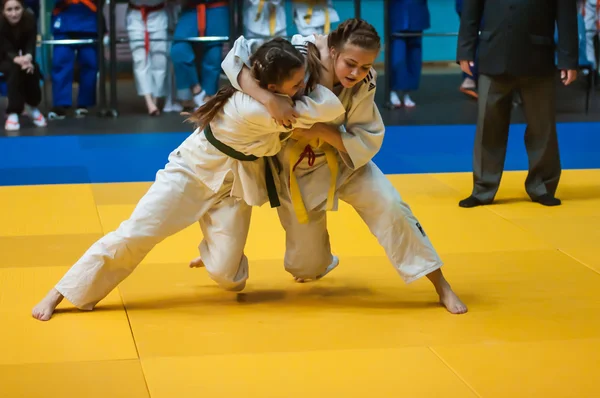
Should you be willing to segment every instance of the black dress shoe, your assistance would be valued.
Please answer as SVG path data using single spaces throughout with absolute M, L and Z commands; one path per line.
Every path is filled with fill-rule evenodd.
M 549 194 L 545 194 L 531 200 L 534 202 L 539 203 L 545 206 L 556 206 L 561 205 L 561 200 Z
M 473 196 L 469 196 L 468 198 L 464 199 L 459 202 L 459 206 L 465 208 L 470 208 L 478 206 L 485 205 L 486 204 L 482 202 Z

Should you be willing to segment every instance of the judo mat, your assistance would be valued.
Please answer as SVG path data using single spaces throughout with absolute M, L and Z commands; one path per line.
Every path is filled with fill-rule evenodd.
M 126 281 L 90 312 L 77 311 L 65 300 L 49 323 L 33 320 L 30 310 L 92 243 L 127 218 L 171 152 L 190 132 L 174 133 L 79 135 L 1 138 L 0 147 L 0 398 L 75 397 L 98 398 L 273 397 L 349 398 L 380 397 L 590 398 L 600 396 L 600 248 L 600 125 L 595 123 L 568 123 L 557 126 L 564 170 L 558 193 L 564 205 L 550 208 L 530 202 L 524 191 L 525 172 L 506 171 L 495 205 L 469 209 L 458 208 L 457 202 L 470 194 L 474 126 L 390 126 L 376 161 L 410 205 L 444 261 L 444 273 L 470 311 L 455 317 L 439 306 L 435 292 L 426 278 L 405 286 L 356 212 L 345 204 L 328 216 L 332 246 L 342 263 L 321 281 L 299 284 L 283 269 L 284 235 L 275 211 L 266 206 L 254 210 L 246 254 L 250 260 L 250 278 L 244 294 L 222 292 L 201 269 L 189 269 L 188 262 L 197 255 L 202 232 L 197 224 L 160 243 Z M 522 125 L 512 125 L 506 170 L 526 170 Z
M 250 260 L 250 280 L 243 294 L 222 292 L 201 269 L 188 269 L 188 261 L 196 256 L 201 234 L 197 224 L 160 243 L 129 278 L 91 312 L 77 311 L 65 300 L 49 323 L 32 319 L 31 309 L 91 243 L 126 219 L 150 183 L 73 184 L 0 187 L 0 251 L 3 257 L 0 269 L 0 397 L 7 397 L 329 397 L 599 397 L 600 345 L 600 248 L 600 170 L 566 170 L 558 192 L 564 205 L 550 209 L 530 202 L 523 191 L 524 172 L 506 172 L 496 205 L 462 210 L 456 203 L 470 191 L 471 175 L 467 173 L 389 175 L 391 180 L 408 202 L 445 261 L 444 272 L 457 293 L 469 307 L 467 315 L 453 316 L 438 305 L 434 291 L 426 279 L 405 286 L 356 212 L 346 205 L 328 215 L 332 245 L 341 262 L 339 267 L 320 281 L 298 285 L 283 269 L 284 235 L 275 211 L 267 206 L 255 209 L 247 249 Z

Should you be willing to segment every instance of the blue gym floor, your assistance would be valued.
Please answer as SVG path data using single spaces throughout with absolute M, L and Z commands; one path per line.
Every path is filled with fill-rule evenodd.
M 157 132 L 126 134 L 83 135 L 0 138 L 0 185 L 23 185 L 153 181 L 156 172 L 166 164 L 168 154 L 180 144 L 192 130 L 163 133 Z M 472 152 L 475 125 L 443 125 L 439 126 L 389 126 L 386 133 L 384 144 L 375 161 L 385 174 L 467 172 L 472 170 Z M 600 122 L 564 123 L 558 125 L 558 131 L 563 169 L 581 169 L 600 168 Z M 527 170 L 527 159 L 523 141 L 525 125 L 511 125 L 505 170 Z

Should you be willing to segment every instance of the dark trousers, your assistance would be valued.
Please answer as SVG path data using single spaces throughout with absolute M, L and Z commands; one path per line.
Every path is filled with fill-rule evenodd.
M 20 114 L 23 112 L 25 104 L 36 107 L 41 103 L 41 95 L 39 66 L 35 63 L 35 70 L 33 74 L 28 74 L 22 70 L 20 66 L 14 63 L 9 64 L 4 64 L 1 69 L 5 76 L 7 88 L 8 106 L 6 111 L 7 115 L 13 113 Z
M 524 138 L 529 161 L 529 172 L 525 182 L 525 187 L 529 196 L 533 199 L 545 194 L 555 195 L 561 174 L 561 168 L 556 127 L 555 102 L 555 75 L 517 77 L 480 75 L 479 82 L 478 118 L 474 149 L 473 169 L 474 173 L 474 186 L 472 195 L 484 203 L 492 202 L 497 192 L 503 171 L 507 146 L 509 127 L 512 107 L 513 91 L 517 90 L 520 92 L 527 125 Z

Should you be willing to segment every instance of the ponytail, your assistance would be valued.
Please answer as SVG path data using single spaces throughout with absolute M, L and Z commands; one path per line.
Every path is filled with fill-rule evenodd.
M 323 73 L 323 69 L 327 70 L 321 61 L 320 57 L 320 53 L 316 45 L 311 42 L 306 42 L 307 50 L 306 58 L 307 64 L 307 73 L 309 74 L 309 78 L 306 87 L 306 92 L 312 91 L 316 85 L 321 79 Z
M 219 113 L 226 103 L 229 98 L 232 97 L 236 90 L 233 86 L 229 85 L 219 89 L 215 95 L 208 101 L 199 108 L 193 112 L 187 120 L 197 125 L 197 127 L 203 130 L 215 116 Z

